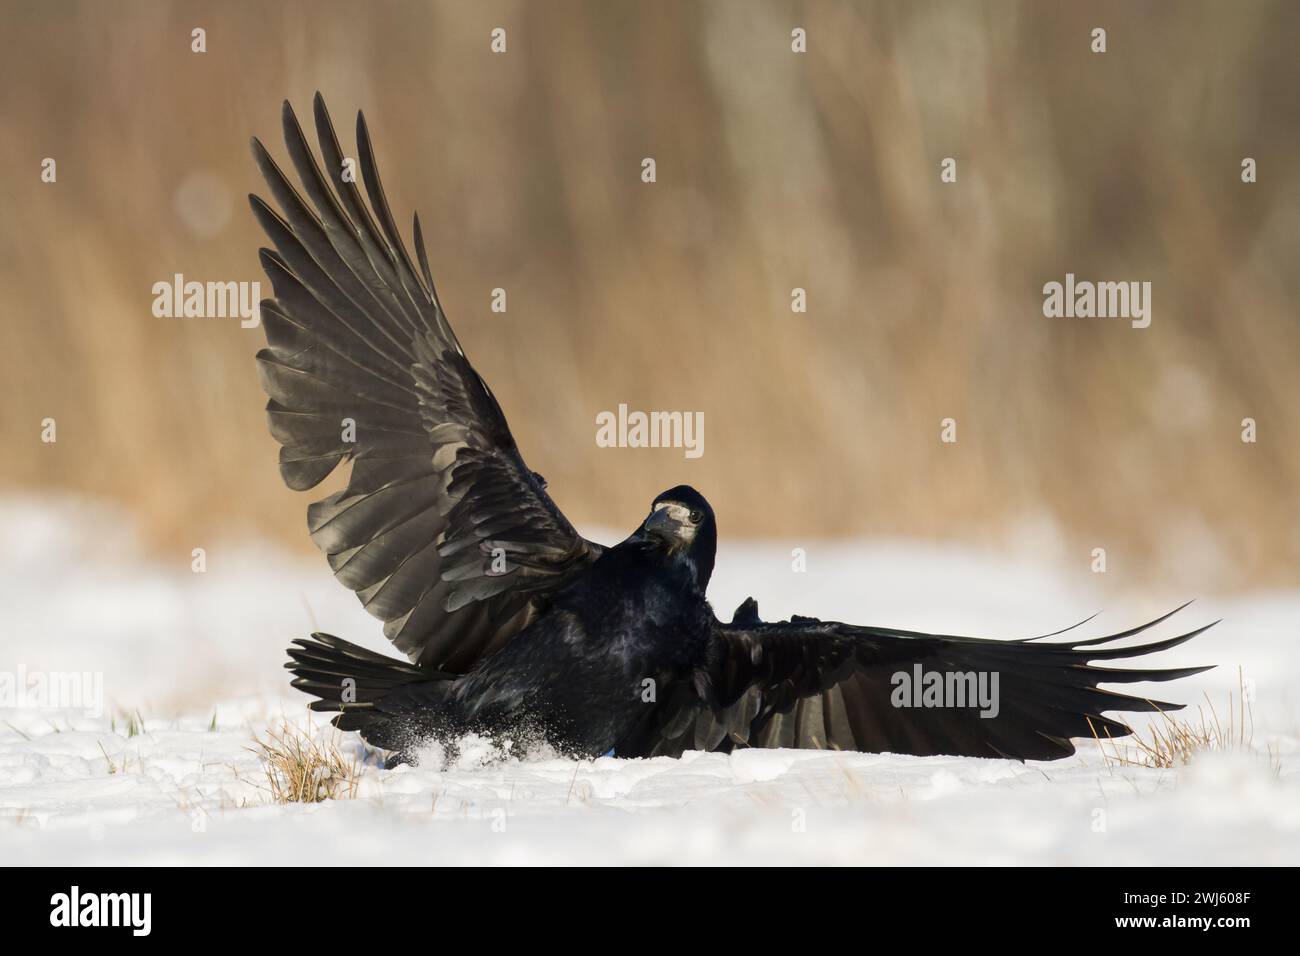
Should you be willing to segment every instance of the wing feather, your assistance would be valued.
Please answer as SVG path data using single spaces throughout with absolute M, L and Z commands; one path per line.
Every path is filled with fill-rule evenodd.
M 365 118 L 357 114 L 358 155 L 364 198 L 348 167 L 323 99 L 317 93 L 313 108 L 322 168 L 290 104 L 283 104 L 282 127 L 296 185 L 257 139 L 252 154 L 280 211 L 250 195 L 251 208 L 274 248 L 259 251 L 275 297 L 261 304 L 268 345 L 257 357 L 271 433 L 281 445 L 280 466 L 284 482 L 298 491 L 315 487 L 342 463 L 352 463 L 347 486 L 308 507 L 308 529 L 335 573 L 384 624 L 385 633 L 415 664 L 440 670 L 467 669 L 529 621 L 534 603 L 569 581 L 600 553 L 600 547 L 581 538 L 546 493 L 544 483 L 525 464 L 495 397 L 468 361 L 436 297 L 418 219 L 414 229 L 418 274 L 389 209 Z M 502 573 L 493 558 L 506 560 Z
M 1205 625 L 1174 637 L 1119 647 L 1114 642 L 1140 634 L 1168 619 L 1170 615 L 1106 637 L 1053 642 L 1005 641 L 850 625 L 801 617 L 785 622 L 762 623 L 752 599 L 741 606 L 730 624 L 716 624 L 712 659 L 693 699 L 669 702 L 674 711 L 661 716 L 657 732 L 663 737 L 648 744 L 660 752 L 678 753 L 690 746 L 713 749 L 735 746 L 822 748 L 928 755 L 947 754 L 1024 759 L 1055 759 L 1075 752 L 1070 738 L 1129 734 L 1130 727 L 1106 713 L 1175 711 L 1182 706 L 1123 693 L 1099 685 L 1178 680 L 1210 669 L 1197 667 L 1127 669 L 1107 666 L 1106 662 L 1151 654 L 1183 644 L 1214 625 Z M 983 717 L 978 706 L 948 701 L 941 707 L 895 707 L 891 701 L 897 673 L 912 677 L 918 665 L 924 673 L 998 675 L 997 714 Z M 749 699 L 759 701 L 746 732 L 721 736 L 717 726 L 737 703 Z

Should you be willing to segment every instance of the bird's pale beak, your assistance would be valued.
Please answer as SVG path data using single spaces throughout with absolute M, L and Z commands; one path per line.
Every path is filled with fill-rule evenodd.
M 663 539 L 672 545 L 677 545 L 691 537 L 687 532 L 693 530 L 687 521 L 689 511 L 681 505 L 667 504 L 656 508 L 647 519 L 644 526 L 647 533 Z
M 645 522 L 645 528 L 648 533 L 674 538 L 679 536 L 681 523 L 672 513 L 672 509 L 668 507 L 656 509 Z

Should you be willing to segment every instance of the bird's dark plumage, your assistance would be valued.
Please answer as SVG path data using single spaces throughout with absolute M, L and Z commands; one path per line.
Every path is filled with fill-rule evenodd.
M 409 664 L 320 633 L 292 642 L 289 667 L 317 710 L 338 712 L 333 722 L 404 759 L 429 737 L 534 732 L 575 753 L 643 756 L 750 746 L 816 747 L 904 753 L 1051 759 L 1074 752 L 1069 738 L 1130 732 L 1104 713 L 1177 708 L 1101 689 L 1098 685 L 1175 679 L 1205 668 L 1124 670 L 1097 664 L 1174 647 L 1204 630 L 1130 648 L 1114 644 L 1164 620 L 1093 641 L 995 641 L 849 625 L 799 617 L 787 622 L 762 622 L 751 598 L 724 624 L 704 599 L 716 552 L 716 519 L 705 498 L 683 485 L 657 496 L 643 525 L 618 546 L 605 548 L 578 535 L 524 461 L 492 392 L 471 366 L 436 298 L 417 216 L 413 230 L 418 273 L 388 209 L 364 119 L 358 114 L 357 137 L 363 199 L 319 94 L 313 108 L 322 168 L 287 102 L 282 127 L 301 193 L 255 138 L 253 154 L 281 211 L 252 195 L 251 208 L 275 247 L 259 251 L 276 297 L 261 304 L 268 345 L 258 356 L 271 431 L 281 445 L 280 474 L 292 489 L 314 488 L 344 460 L 352 463 L 347 487 L 309 506 L 309 529 L 340 581 L 356 592 Z M 997 707 L 919 706 L 898 685 L 934 673 L 948 680 L 997 675 Z

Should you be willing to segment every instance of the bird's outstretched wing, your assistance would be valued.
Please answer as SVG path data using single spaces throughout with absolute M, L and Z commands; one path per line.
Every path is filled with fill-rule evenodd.
M 367 609 L 385 622 L 385 633 L 415 664 L 461 672 L 524 626 L 535 597 L 560 585 L 599 553 L 599 547 L 579 536 L 545 491 L 544 481 L 524 464 L 496 398 L 465 357 L 434 291 L 417 215 L 413 235 L 421 272 L 416 272 L 386 202 L 364 118 L 357 114 L 358 165 L 370 205 L 357 186 L 354 161 L 345 157 L 319 93 L 314 100 L 315 126 L 325 169 L 319 165 L 288 102 L 283 105 L 283 132 L 305 199 L 256 138 L 252 153 L 283 216 L 257 196 L 249 196 L 253 212 L 275 247 L 259 252 L 276 297 L 260 304 L 269 347 L 257 355 L 272 435 L 281 443 L 280 468 L 284 482 L 297 491 L 315 487 L 343 461 L 353 461 L 347 487 L 308 507 L 309 530 L 340 581 L 356 592 Z
M 731 624 L 717 623 L 710 665 L 687 691 L 666 703 L 652 732 L 629 744 L 655 754 L 735 746 L 821 748 L 909 754 L 1054 759 L 1074 753 L 1070 738 L 1129 734 L 1131 728 L 1103 713 L 1176 710 L 1182 707 L 1101 689 L 1098 685 L 1178 679 L 1210 668 L 1122 669 L 1095 663 L 1142 656 L 1183 644 L 1213 624 L 1164 640 L 1133 646 L 1115 646 L 1117 642 L 1145 631 L 1174 614 L 1108 637 L 1040 643 L 1041 638 L 1002 641 L 849 625 L 801 617 L 785 622 L 761 622 L 752 598 L 740 606 Z

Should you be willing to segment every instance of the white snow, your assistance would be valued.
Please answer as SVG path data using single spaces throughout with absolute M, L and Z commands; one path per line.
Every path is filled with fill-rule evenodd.
M 144 557 L 118 513 L 76 501 L 29 499 L 0 500 L 0 517 L 19 530 L 0 562 L 0 679 L 27 687 L 27 700 L 0 700 L 0 855 L 10 864 L 649 863 L 1293 864 L 1300 861 L 1300 778 L 1296 774 L 1300 591 L 1201 600 L 1156 632 L 1166 635 L 1222 617 L 1225 623 L 1157 660 L 1164 665 L 1216 663 L 1216 670 L 1182 682 L 1138 690 L 1195 705 L 1207 693 L 1223 719 L 1241 667 L 1254 696 L 1254 753 L 1210 753 L 1172 771 L 1108 765 L 1094 744 L 1082 741 L 1076 757 L 1048 763 L 806 751 L 749 751 L 641 761 L 560 759 L 542 752 L 501 758 L 469 747 L 455 766 L 381 769 L 355 738 L 308 720 L 305 697 L 287 688 L 283 650 L 289 640 L 317 627 L 377 649 L 388 649 L 378 626 L 318 560 L 290 557 L 266 545 L 217 542 L 207 549 L 207 572 L 192 573 L 188 549 L 169 562 Z M 723 618 L 751 592 L 768 619 L 795 613 L 942 632 L 1017 637 L 1050 631 L 1107 606 L 1088 633 L 1124 628 L 1180 604 L 1185 595 L 1141 593 L 1101 574 L 1043 568 L 1030 559 L 897 542 L 733 544 L 722 549 L 711 595 Z M 271 804 L 254 742 L 284 719 L 366 761 L 357 797 L 306 805 Z M 35 687 L 75 674 L 87 697 L 68 707 L 35 698 Z M 808 572 L 792 573 L 790 551 L 807 549 Z

